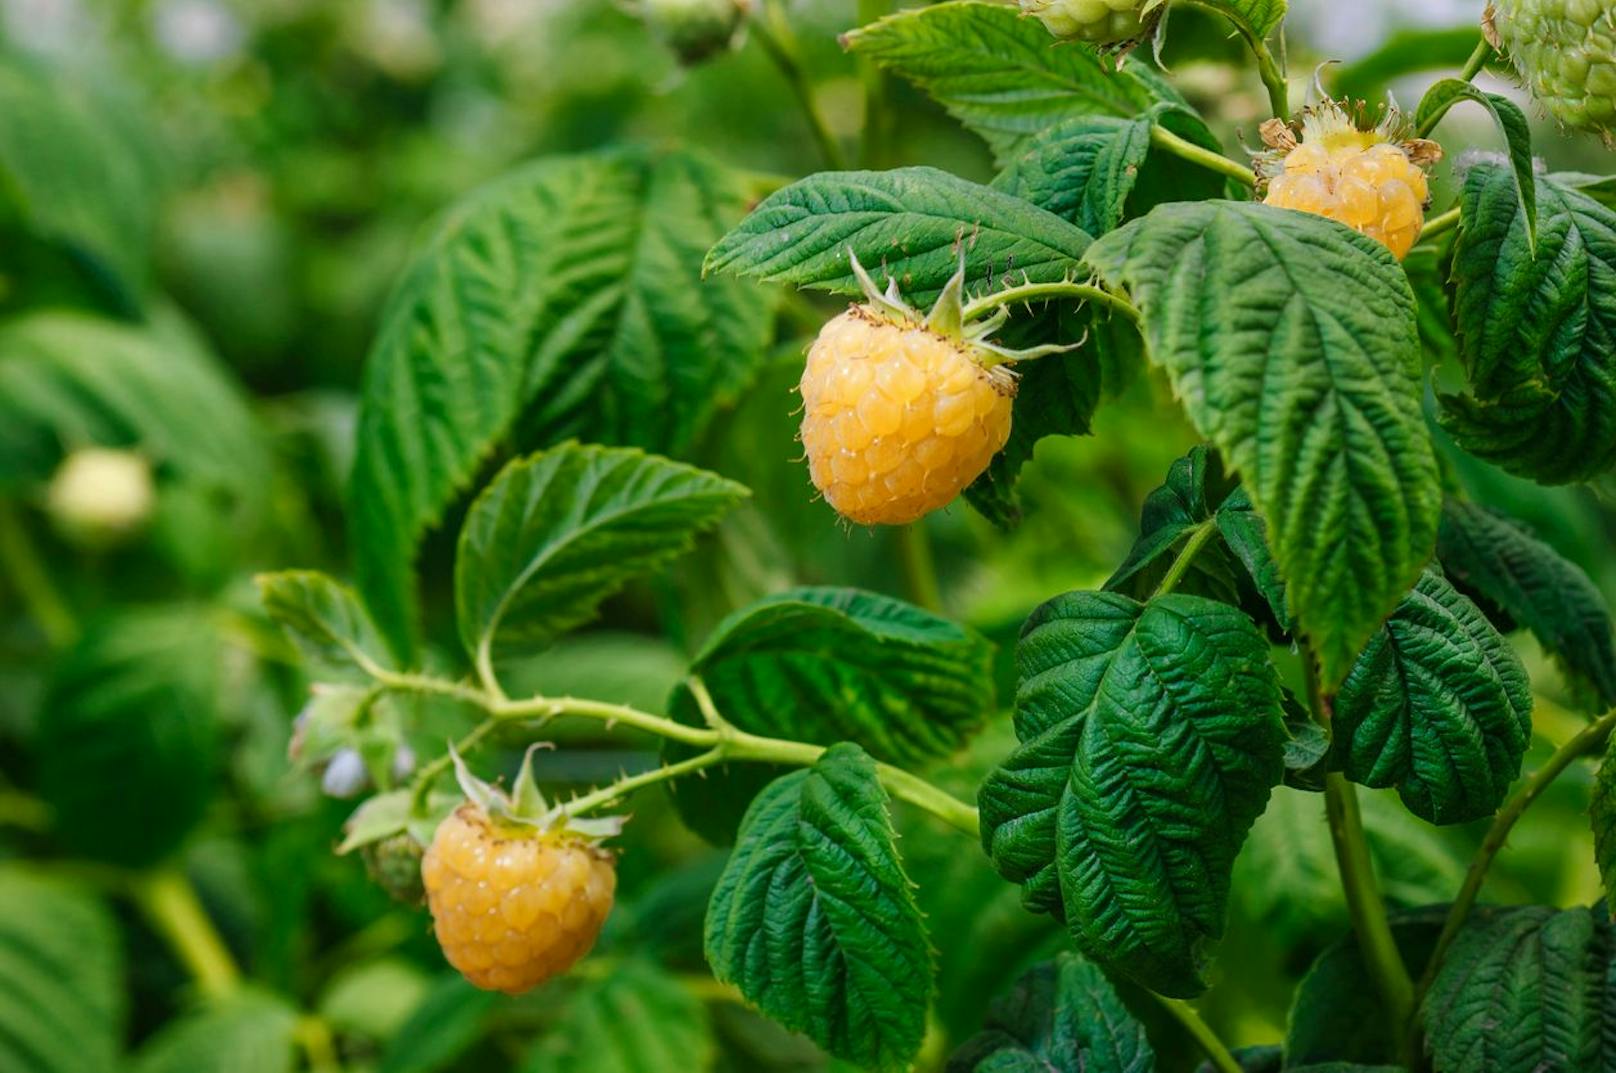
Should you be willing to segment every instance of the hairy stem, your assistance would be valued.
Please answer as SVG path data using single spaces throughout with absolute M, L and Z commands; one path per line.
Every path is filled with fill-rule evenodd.
M 1156 123 L 1151 129 L 1152 144 L 1183 159 L 1240 182 L 1249 187 L 1256 186 L 1256 176 L 1252 170 L 1218 153 L 1191 142 L 1173 133 Z
M 1435 237 L 1457 226 L 1460 221 L 1461 213 L 1460 207 L 1456 206 L 1451 209 L 1428 219 L 1422 227 L 1418 237 L 1419 242 Z
M 905 579 L 905 584 L 910 600 L 918 606 L 934 613 L 942 611 L 941 589 L 937 575 L 930 537 L 921 520 L 901 527 L 897 534 L 899 554 Z
M 165 942 L 188 971 L 205 997 L 216 1000 L 230 996 L 239 986 L 240 972 L 232 956 L 203 908 L 189 879 L 176 867 L 160 869 L 136 878 L 131 891 L 135 902 L 154 930 Z
M 1159 596 L 1173 591 L 1183 580 L 1198 553 L 1217 532 L 1216 522 L 1212 519 L 1206 519 L 1195 528 L 1156 588 L 1154 595 Z
M 0 562 L 17 593 L 52 648 L 61 648 L 72 642 L 78 631 L 77 621 L 51 580 L 18 512 L 12 504 L 0 500 Z
M 1183 1000 L 1156 996 L 1164 1008 L 1188 1031 L 1210 1060 L 1213 1067 L 1220 1073 L 1243 1073 L 1242 1068 L 1227 1047 L 1193 1007 Z
M 1054 281 L 1043 283 L 1028 283 L 987 294 L 967 302 L 962 309 L 962 319 L 970 320 L 1001 306 L 1060 297 L 1071 297 L 1101 304 L 1123 315 L 1137 325 L 1140 319 L 1139 311 L 1124 298 L 1092 284 L 1064 281 Z
M 796 99 L 827 167 L 833 170 L 846 170 L 847 163 L 839 143 L 824 118 L 814 99 L 813 88 L 799 57 L 794 36 L 784 15 L 776 4 L 770 3 L 753 23 L 751 32 L 784 78 Z
M 1493 46 L 1483 37 L 1478 43 L 1475 49 L 1462 68 L 1458 77 L 1462 80 L 1468 82 L 1473 80 L 1482 70 L 1495 51 Z

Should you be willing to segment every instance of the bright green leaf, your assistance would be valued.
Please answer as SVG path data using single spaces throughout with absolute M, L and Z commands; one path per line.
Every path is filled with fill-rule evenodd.
M 750 733 L 829 745 L 842 740 L 854 740 L 878 760 L 912 766 L 956 751 L 994 712 L 991 646 L 975 632 L 902 601 L 854 589 L 805 587 L 771 596 L 731 615 L 717 627 L 692 664 L 724 719 Z M 682 815 L 694 829 L 716 842 L 730 842 L 747 802 L 779 772 L 765 765 L 745 764 L 709 770 L 703 779 L 682 780 L 673 790 Z M 669 706 L 675 718 L 699 726 L 703 719 L 688 688 L 678 687 Z M 683 746 L 668 746 L 669 759 L 690 755 Z
M 1504 136 L 1514 178 L 1526 243 L 1529 250 L 1535 244 L 1537 227 L 1536 184 L 1529 127 L 1523 110 L 1507 97 L 1482 91 L 1468 81 L 1457 78 L 1447 78 L 1438 81 L 1428 89 L 1418 105 L 1415 117 L 1416 126 L 1422 131 L 1429 131 L 1455 105 L 1464 101 L 1472 101 L 1486 108 Z
M 1095 965 L 1075 953 L 1063 952 L 1052 961 L 1037 965 L 1019 979 L 1011 992 L 992 1003 L 983 1032 L 968 1042 L 948 1061 L 947 1073 L 1151 1073 L 1155 1068 L 1155 1056 L 1142 1026 L 1122 1003 L 1112 985 Z
M 733 984 L 767 1016 L 809 1037 L 832 1054 L 879 1073 L 909 1069 L 925 1033 L 927 1004 L 933 984 L 933 962 L 925 927 L 897 853 L 884 793 L 871 758 L 854 744 L 833 745 L 813 767 L 780 777 L 760 794 L 746 814 L 736 846 L 714 892 L 705 924 L 706 954 L 717 978 Z
M 1199 6 L 1224 15 L 1245 33 L 1259 40 L 1265 39 L 1284 22 L 1288 6 L 1287 0 L 1199 0 Z
M 676 152 L 621 151 L 541 160 L 487 186 L 453 208 L 407 269 L 387 304 L 366 370 L 348 512 L 360 589 L 394 646 L 405 647 L 414 630 L 414 561 L 421 542 L 498 447 L 547 445 L 575 436 L 675 453 L 687 448 L 712 414 L 749 384 L 767 349 L 773 304 L 769 296 L 741 282 L 699 279 L 702 254 L 743 212 L 750 192 L 740 178 L 704 157 Z
M 651 573 L 690 549 L 697 534 L 713 526 L 748 493 L 744 487 L 716 475 L 632 449 L 566 444 L 509 464 L 473 502 L 460 535 L 455 572 L 456 601 L 461 641 L 480 666 L 489 666 L 500 651 L 533 652 L 594 617 L 601 602 L 634 577 Z
M 256 579 L 262 604 L 269 615 L 283 626 L 310 657 L 331 668 L 352 668 L 368 674 L 394 667 L 385 643 L 354 591 L 329 576 L 316 571 L 295 570 L 259 575 Z
M 1532 693 L 1519 658 L 1478 608 L 1435 570 L 1429 570 L 1370 641 L 1341 686 L 1334 703 L 1334 735 L 1344 773 L 1351 780 L 1372 787 L 1395 786 L 1408 809 L 1434 824 L 1451 824 L 1492 815 L 1518 774 L 1531 731 Z
M 570 997 L 559 1021 L 547 1028 L 519 1067 L 520 1073 L 702 1073 L 712 1067 L 716 1048 L 703 1004 L 673 977 L 649 963 L 632 961 L 614 969 L 604 979 L 587 981 Z
M 291 1073 L 296 1067 L 295 1033 L 299 1014 L 278 998 L 264 993 L 248 992 L 170 1023 L 141 1049 L 133 1064 L 133 1073 Z
M 1616 632 L 1602 595 L 1583 571 L 1513 518 L 1478 504 L 1452 499 L 1445 502 L 1438 540 L 1438 554 L 1448 578 L 1483 606 L 1499 607 L 1514 623 L 1531 630 L 1546 651 L 1558 659 L 1572 683 L 1588 693 L 1599 710 L 1616 704 Z
M 1538 234 L 1534 255 L 1510 170 L 1482 163 L 1469 171 L 1461 198 L 1462 224 L 1455 244 L 1452 273 L 1461 358 L 1470 383 L 1470 395 L 1443 395 L 1444 424 L 1464 449 L 1515 474 L 1548 484 L 1590 479 L 1616 466 L 1616 225 L 1616 212 L 1576 189 L 1544 176 L 1538 180 Z
M 1023 885 L 1027 907 L 1062 914 L 1079 948 L 1092 959 L 1163 994 L 1189 996 L 1201 991 L 1209 944 L 1221 936 L 1235 854 L 1283 773 L 1284 731 L 1279 683 L 1264 639 L 1247 616 L 1224 604 L 1175 592 L 1142 604 L 1119 594 L 1078 592 L 1056 597 L 1029 617 L 1016 653 L 1020 680 L 1014 725 L 1021 745 L 983 784 L 979 794 L 984 846 L 1002 875 Z
M 1107 280 L 1128 289 L 1140 310 L 1151 358 L 1165 368 L 1195 427 L 1220 448 L 1262 516 L 1295 622 L 1317 651 L 1327 686 L 1338 682 L 1358 650 L 1410 586 L 1433 549 L 1441 494 L 1432 446 L 1420 407 L 1419 355 L 1412 294 L 1400 267 L 1383 246 L 1323 217 L 1255 204 L 1213 201 L 1163 206 L 1095 242 L 1085 259 Z

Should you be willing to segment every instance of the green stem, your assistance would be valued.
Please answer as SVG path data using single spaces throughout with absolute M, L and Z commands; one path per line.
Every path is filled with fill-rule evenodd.
M 771 2 L 753 23 L 752 33 L 788 84 L 800 107 L 827 167 L 833 170 L 846 170 L 847 164 L 841 148 L 814 100 L 813 89 L 799 58 L 794 37 L 784 16 Z
M 1480 73 L 1494 53 L 1494 47 L 1483 37 L 1462 68 L 1458 77 L 1463 81 L 1470 82 Z
M 1249 187 L 1256 186 L 1256 176 L 1252 170 L 1218 153 L 1186 140 L 1158 124 L 1151 127 L 1151 140 L 1154 145 L 1183 159 L 1240 182 Z
M 1198 552 L 1218 532 L 1214 519 L 1206 519 L 1195 528 L 1156 588 L 1154 595 L 1159 596 L 1173 591 L 1182 581 Z
M 1442 961 L 1473 907 L 1492 862 L 1503 847 L 1513 826 L 1552 782 L 1579 758 L 1595 755 L 1604 748 L 1616 724 L 1616 708 L 1582 729 L 1577 735 L 1557 749 L 1545 764 L 1526 779 L 1500 809 L 1471 861 L 1463 885 L 1451 905 L 1438 940 L 1424 969 L 1415 992 L 1416 1000 L 1422 999 L 1431 986 Z
M 1427 220 L 1419 233 L 1418 240 L 1422 241 L 1442 234 L 1458 225 L 1461 217 L 1461 211 L 1459 207 L 1455 207 Z
M 912 602 L 929 611 L 942 612 L 942 598 L 930 539 L 922 521 L 918 521 L 899 528 L 898 547 L 908 594 Z
M 1182 1000 L 1157 995 L 1157 999 L 1170 1014 L 1188 1031 L 1210 1060 L 1214 1068 L 1221 1073 L 1243 1073 L 1243 1069 L 1227 1047 L 1193 1007 Z
M 966 303 L 962 310 L 962 319 L 968 321 L 1001 306 L 1059 297 L 1072 297 L 1102 304 L 1123 315 L 1137 325 L 1140 320 L 1139 311 L 1124 298 L 1092 284 L 1063 281 L 1023 284 L 981 296 Z
M 341 1073 L 342 1066 L 337 1054 L 330 1028 L 323 1018 L 312 1014 L 305 1014 L 298 1022 L 294 1031 L 295 1038 L 307 1057 L 310 1073 Z
M 892 140 L 890 112 L 887 107 L 887 89 L 885 73 L 878 63 L 866 56 L 860 56 L 860 69 L 864 92 L 864 124 L 860 147 L 860 165 L 866 168 L 881 168 Z M 857 0 L 857 21 L 860 26 L 866 26 L 878 20 L 890 11 L 890 0 Z
M 1288 100 L 1288 84 L 1283 70 L 1265 41 L 1251 33 L 1247 28 L 1234 20 L 1229 20 L 1246 42 L 1257 64 L 1259 75 L 1267 90 L 1273 116 L 1288 119 L 1290 115 Z M 1183 0 L 1190 6 L 1196 7 L 1227 19 L 1229 14 L 1218 5 L 1201 0 Z
M 58 592 L 43 564 L 20 516 L 12 504 L 0 500 L 0 561 L 21 599 L 52 648 L 62 648 L 71 643 L 78 633 L 78 626 L 74 615 Z
M 240 985 L 240 970 L 202 906 L 188 877 L 176 868 L 168 866 L 141 876 L 134 881 L 132 892 L 134 900 L 153 928 L 181 961 L 206 997 L 215 1000 L 227 997 Z
M 640 788 L 693 773 L 726 760 L 726 750 L 720 745 L 705 752 L 678 762 L 662 765 L 633 776 L 627 776 L 605 787 L 571 801 L 566 805 L 569 812 L 579 814 L 617 802 Z
M 418 770 L 412 783 L 411 812 L 417 815 L 424 814 L 433 782 L 452 766 L 452 755 L 447 751 Z M 479 723 L 455 744 L 455 751 L 463 757 L 476 748 L 500 723 L 490 716 Z

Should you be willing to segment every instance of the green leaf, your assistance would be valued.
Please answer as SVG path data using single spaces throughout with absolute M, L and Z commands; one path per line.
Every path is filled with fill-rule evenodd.
M 1165 995 L 1188 996 L 1201 991 L 1208 944 L 1221 937 L 1234 855 L 1283 774 L 1284 733 L 1278 680 L 1264 640 L 1248 617 L 1223 604 L 1174 592 L 1143 605 L 1120 594 L 1077 592 L 1054 598 L 1028 618 L 1017 652 L 1019 679 L 1015 721 L 1020 747 L 985 781 L 979 793 L 984 847 L 1002 875 L 1023 885 L 1027 907 L 1062 914 L 1080 950 L 1104 966 Z
M 1608 742 L 1595 776 L 1589 804 L 1589 818 L 1594 841 L 1595 860 L 1605 889 L 1608 903 L 1616 904 L 1616 737 Z
M 141 1049 L 133 1064 L 133 1073 L 291 1073 L 296 1067 L 295 1035 L 298 1019 L 297 1012 L 278 998 L 265 993 L 248 992 L 170 1023 Z
M 1402 270 L 1383 246 L 1323 217 L 1253 204 L 1215 201 L 1162 206 L 1091 245 L 1086 260 L 1107 280 L 1128 289 L 1141 313 L 1151 358 L 1165 368 L 1195 427 L 1218 446 L 1262 515 L 1293 619 L 1318 653 L 1327 688 L 1338 682 L 1358 650 L 1410 586 L 1432 551 L 1441 499 L 1434 453 L 1420 407 L 1419 356 L 1412 295 Z
M 668 973 L 646 962 L 629 961 L 599 980 L 587 981 L 571 996 L 558 1022 L 548 1028 L 529 1051 L 519 1068 L 521 1073 L 700 1073 L 713 1067 L 715 1046 L 704 1005 Z
M 1225 16 L 1246 34 L 1259 40 L 1265 39 L 1284 22 L 1288 6 L 1287 0 L 1200 0 L 1200 6 Z
M 1038 964 L 1019 979 L 1011 992 L 991 1004 L 983 1033 L 969 1041 L 949 1060 L 946 1073 L 1148 1073 L 1155 1069 L 1155 1056 L 1142 1026 L 1126 1008 L 1109 981 L 1096 966 L 1075 953 L 1063 952 L 1052 961 Z
M 377 1073 L 430 1073 L 443 1069 L 466 1051 L 482 1034 L 490 1013 L 501 1000 L 499 993 L 479 990 L 455 972 L 444 976 L 432 989 L 387 1046 L 377 1067 Z
M 79 66 L 59 70 L 13 51 L 0 53 L 0 217 L 13 217 L 33 234 L 65 247 L 111 290 L 120 306 L 137 309 L 149 282 L 151 247 L 161 183 L 157 138 L 134 107 L 130 87 L 112 85 Z
M 1202 445 L 1197 445 L 1171 465 L 1165 482 L 1147 496 L 1141 512 L 1140 535 L 1122 563 L 1106 582 L 1105 589 L 1147 598 L 1175 559 L 1177 553 L 1195 531 L 1212 522 L 1218 502 L 1232 489 L 1219 460 Z M 1191 564 L 1185 591 L 1206 595 L 1234 597 L 1234 582 L 1224 561 L 1203 551 Z
M 1040 24 L 1003 5 L 959 0 L 898 12 L 845 35 L 843 41 L 853 51 L 908 79 L 939 102 L 949 113 L 988 142 L 1002 166 L 1049 126 L 1072 116 L 1106 116 L 1129 118 L 1164 100 L 1182 105 L 1182 99 L 1139 59 L 1127 59 L 1121 70 L 1089 49 L 1059 45 Z
M 905 1070 L 916 1056 L 925 1032 L 926 1010 L 933 983 L 933 961 L 922 919 L 897 854 L 885 796 L 871 758 L 855 745 L 846 743 L 831 747 L 813 767 L 777 778 L 752 804 L 741 827 L 739 841 L 711 899 L 705 927 L 705 952 L 717 978 L 734 985 L 766 1015 L 815 1041 L 833 1055 L 874 1071 Z
M 1221 505 L 1215 516 L 1215 521 L 1225 544 L 1241 564 L 1281 631 L 1289 633 L 1293 627 L 1285 595 L 1285 585 L 1268 544 L 1266 523 L 1256 512 L 1244 490 L 1238 488 Z
M 1535 244 L 1537 227 L 1536 184 L 1529 126 L 1523 110 L 1507 97 L 1482 91 L 1465 79 L 1447 78 L 1438 81 L 1427 90 L 1416 109 L 1415 122 L 1420 131 L 1429 131 L 1456 104 L 1465 101 L 1477 102 L 1488 110 L 1505 139 L 1514 180 L 1527 248 L 1531 249 Z
M 1616 1065 L 1616 1044 L 1608 1036 L 1613 1017 L 1607 982 L 1612 969 L 1610 923 L 1586 908 L 1558 910 L 1527 905 L 1469 921 L 1453 943 L 1423 1004 L 1432 1073 L 1486 1070 L 1501 1073 L 1529 1073 L 1540 1070 L 1607 1070 Z
M 197 338 L 180 331 L 144 328 L 80 313 L 46 312 L 25 315 L 0 327 L 0 485 L 47 479 L 67 449 L 88 445 L 135 446 L 159 468 L 231 495 L 241 505 L 259 504 L 266 495 L 270 463 L 257 423 L 240 388 Z
M 36 877 L 14 865 L 0 867 L 0 995 L 0 1068 L 31 1073 L 70 1073 L 117 1068 L 125 1017 L 124 958 L 116 922 L 99 900 L 73 885 Z
M 1015 281 L 1047 282 L 1068 278 L 1091 241 L 1087 233 L 1055 215 L 1008 194 L 925 166 L 878 172 L 822 172 L 774 192 L 710 250 L 704 270 L 852 294 L 860 290 L 849 259 L 850 250 L 878 281 L 888 276 L 898 279 L 907 300 L 919 304 L 936 295 L 957 268 L 963 250 L 969 282 L 1013 274 Z
M 56 833 L 73 853 L 122 865 L 147 866 L 171 852 L 201 818 L 213 794 L 221 649 L 217 625 L 199 612 L 181 607 L 125 612 L 92 625 L 55 667 L 43 701 L 35 748 L 41 795 L 52 808 Z
M 876 759 L 902 765 L 915 765 L 954 753 L 994 712 L 991 646 L 977 634 L 950 621 L 896 599 L 854 589 L 804 587 L 769 597 L 729 616 L 717 627 L 691 665 L 691 673 L 701 678 L 723 718 L 749 733 L 828 745 L 843 740 L 856 741 Z M 682 780 L 673 791 L 685 822 L 714 842 L 730 842 L 745 806 L 779 771 L 756 763 L 709 769 L 703 779 Z M 674 718 L 696 726 L 703 723 L 699 707 L 683 684 L 674 693 L 669 707 Z M 670 744 L 665 751 L 669 760 L 691 755 L 687 748 Z
M 395 668 L 385 642 L 353 590 L 331 577 L 318 571 L 295 570 L 257 575 L 259 597 L 267 613 L 290 633 L 308 657 L 330 668 L 358 670 L 366 674 Z
M 1351 780 L 1372 787 L 1395 786 L 1410 811 L 1434 824 L 1449 824 L 1491 816 L 1518 774 L 1531 731 L 1532 693 L 1519 658 L 1477 607 L 1435 570 L 1428 570 L 1366 647 L 1334 698 L 1333 731 L 1344 774 Z
M 457 611 L 462 642 L 480 665 L 490 665 L 498 652 L 539 650 L 567 631 L 593 618 L 601 602 L 635 577 L 655 571 L 691 548 L 698 533 L 713 526 L 748 493 L 744 487 L 705 471 L 630 449 L 567 444 L 508 464 L 472 504 L 460 536 L 455 573 Z
M 1586 574 L 1520 522 L 1496 510 L 1452 498 L 1445 502 L 1438 540 L 1438 556 L 1450 580 L 1483 606 L 1499 607 L 1515 623 L 1532 631 L 1546 651 L 1559 661 L 1572 683 L 1590 695 L 1598 711 L 1616 704 L 1616 633 L 1603 597 Z
M 387 303 L 366 369 L 348 511 L 360 589 L 394 646 L 406 648 L 414 628 L 414 559 L 422 541 L 495 451 L 511 445 L 543 446 L 575 436 L 673 453 L 685 450 L 715 412 L 750 383 L 767 349 L 774 301 L 751 286 L 698 276 L 702 253 L 744 210 L 750 192 L 740 178 L 700 155 L 632 149 L 541 160 L 495 182 L 454 207 L 412 262 Z
M 1470 381 L 1470 395 L 1443 395 L 1444 424 L 1464 449 L 1515 474 L 1548 484 L 1590 479 L 1616 465 L 1616 222 L 1616 212 L 1572 187 L 1545 176 L 1537 182 L 1538 228 L 1535 255 L 1509 170 L 1481 163 L 1469 171 L 1461 198 L 1462 225 L 1455 243 L 1452 273 L 1461 358 Z

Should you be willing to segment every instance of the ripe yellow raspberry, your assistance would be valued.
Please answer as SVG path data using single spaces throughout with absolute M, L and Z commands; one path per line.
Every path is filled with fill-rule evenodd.
M 591 949 L 612 906 L 615 890 L 615 863 L 612 854 L 564 830 L 547 833 L 496 822 L 480 807 L 468 802 L 441 823 L 423 859 L 421 872 L 435 932 L 447 960 L 475 986 L 512 994 L 522 993 L 568 970 Z
M 801 434 L 813 482 L 839 514 L 861 524 L 904 524 L 948 504 L 984 470 L 1009 437 L 1014 380 L 1003 367 L 986 368 L 973 355 L 967 344 L 917 323 L 896 323 L 870 305 L 858 305 L 828 322 L 810 348 L 800 386 L 804 407 Z
M 1338 221 L 1384 244 L 1400 261 L 1413 246 L 1422 228 L 1429 190 L 1424 166 L 1440 158 L 1440 151 L 1432 142 L 1395 140 L 1401 120 L 1393 111 L 1374 129 L 1362 130 L 1339 104 L 1329 102 L 1304 114 L 1299 138 L 1277 120 L 1264 129 L 1264 137 L 1275 150 L 1260 167 L 1267 182 L 1265 204 L 1319 214 Z

